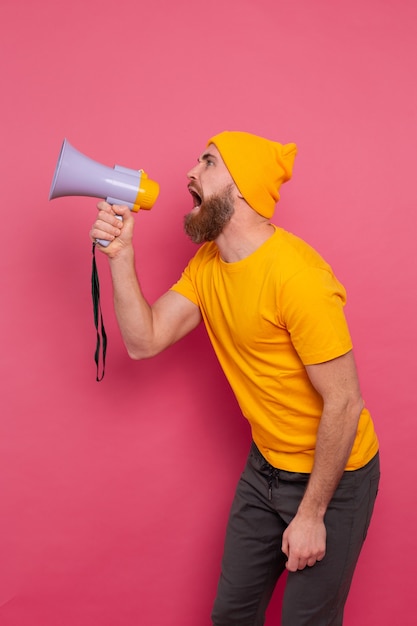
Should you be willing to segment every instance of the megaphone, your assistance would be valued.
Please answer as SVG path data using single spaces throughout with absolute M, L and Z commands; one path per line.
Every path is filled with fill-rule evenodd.
M 69 196 L 85 196 L 105 199 L 110 204 L 127 205 L 131 211 L 136 212 L 140 209 L 148 210 L 152 208 L 159 194 L 159 184 L 149 178 L 143 170 L 135 170 L 117 165 L 111 168 L 95 161 L 75 149 L 68 141 L 64 139 L 58 159 L 50 190 L 49 200 L 60 197 Z M 97 240 L 100 244 L 106 247 L 111 242 L 104 240 Z

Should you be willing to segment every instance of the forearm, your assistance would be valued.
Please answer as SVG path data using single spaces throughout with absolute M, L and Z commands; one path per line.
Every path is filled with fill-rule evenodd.
M 109 259 L 113 288 L 113 295 L 115 312 L 118 323 L 128 354 L 133 358 L 137 359 L 152 356 L 154 352 L 153 345 L 154 341 L 153 318 L 152 308 L 146 300 L 142 292 L 136 273 L 133 247 L 130 247 L 114 258 Z
M 299 508 L 299 514 L 320 518 L 324 517 L 327 507 L 337 487 L 345 469 L 350 455 L 357 430 L 358 422 L 363 406 L 360 396 L 341 407 L 333 406 L 324 408 L 317 435 L 314 465 L 306 491 Z

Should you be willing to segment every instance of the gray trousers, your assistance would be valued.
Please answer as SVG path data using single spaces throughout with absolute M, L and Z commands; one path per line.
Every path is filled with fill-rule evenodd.
M 220 580 L 212 614 L 213 626 L 263 626 L 265 618 L 265 612 L 277 581 L 285 569 L 286 556 L 281 551 L 282 534 L 296 513 L 310 475 L 276 470 L 262 456 L 253 443 L 243 474 L 238 484 L 228 523 Z M 325 522 L 327 533 L 326 554 L 323 560 L 310 567 L 288 574 L 284 595 L 281 626 L 342 626 L 344 608 L 356 564 L 370 523 L 379 483 L 379 453 L 364 468 L 344 473 L 326 513 Z

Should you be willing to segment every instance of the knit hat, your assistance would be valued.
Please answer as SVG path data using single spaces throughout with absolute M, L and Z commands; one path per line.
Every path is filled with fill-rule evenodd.
M 282 184 L 291 178 L 293 165 L 297 150 L 296 146 L 293 142 L 285 145 L 245 132 L 225 131 L 209 139 L 208 144 L 214 144 L 219 151 L 225 164 L 244 199 L 255 211 L 267 218 L 272 217 L 276 204 L 280 198 L 279 189 Z

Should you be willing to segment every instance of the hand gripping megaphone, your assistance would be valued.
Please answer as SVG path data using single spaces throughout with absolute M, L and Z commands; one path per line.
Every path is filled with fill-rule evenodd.
M 105 199 L 110 204 L 127 205 L 131 211 L 136 212 L 140 209 L 148 210 L 152 208 L 159 194 L 159 184 L 148 178 L 144 170 L 135 170 L 117 165 L 111 168 L 96 162 L 75 149 L 68 141 L 64 139 L 59 156 L 51 186 L 49 200 L 59 197 L 70 196 L 85 196 Z M 101 245 L 108 246 L 110 241 L 98 240 Z

